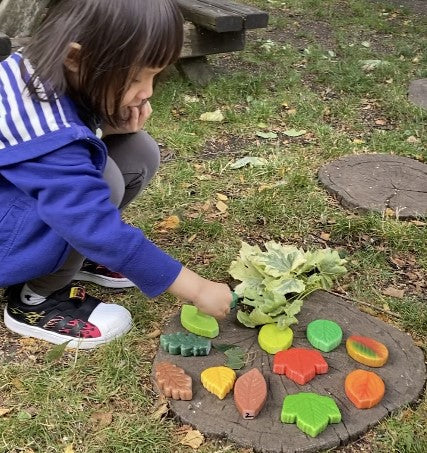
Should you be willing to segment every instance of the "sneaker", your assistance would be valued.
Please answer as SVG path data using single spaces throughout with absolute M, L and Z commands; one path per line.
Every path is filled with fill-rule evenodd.
M 135 287 L 134 283 L 121 274 L 110 270 L 106 267 L 90 261 L 89 260 L 85 260 L 82 267 L 78 273 L 74 276 L 74 280 L 93 282 L 101 286 L 109 288 L 122 288 Z
M 98 299 L 87 294 L 84 288 L 68 286 L 51 294 L 45 301 L 37 305 L 27 305 L 21 301 L 20 295 L 23 284 L 10 287 L 6 290 L 7 304 L 4 310 L 4 322 L 8 329 L 23 336 L 33 337 L 47 341 L 54 344 L 61 344 L 69 341 L 67 348 L 91 349 L 108 342 L 128 332 L 131 327 L 131 315 L 124 307 L 114 304 L 107 304 Z

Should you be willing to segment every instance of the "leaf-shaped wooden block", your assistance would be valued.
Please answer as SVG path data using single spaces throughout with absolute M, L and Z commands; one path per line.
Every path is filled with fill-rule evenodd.
M 385 392 L 385 385 L 383 381 L 376 373 L 359 369 L 348 374 L 345 380 L 345 391 L 347 396 L 356 407 L 360 409 L 365 409 L 373 407 L 381 401 Z
M 292 348 L 287 350 L 276 353 L 274 357 L 273 366 L 273 372 L 277 374 L 284 374 L 289 378 L 301 385 L 303 385 L 315 377 L 316 374 L 323 374 L 328 372 L 328 365 L 321 354 L 318 351 L 301 348 Z
M 201 381 L 204 387 L 210 392 L 216 395 L 219 399 L 224 399 L 226 395 L 230 392 L 234 385 L 236 379 L 236 375 L 235 371 L 227 367 L 222 366 L 206 368 L 201 374 Z
M 258 415 L 264 405 L 267 398 L 267 385 L 263 375 L 256 367 L 238 378 L 234 386 L 234 400 L 238 410 L 244 419 L 253 419 Z
M 155 373 L 157 385 L 166 397 L 171 397 L 176 400 L 192 400 L 192 378 L 186 374 L 183 369 L 169 362 L 161 362 L 157 364 Z
M 261 348 L 270 354 L 274 354 L 279 351 L 288 349 L 292 345 L 293 337 L 293 331 L 289 327 L 283 330 L 278 329 L 277 324 L 273 323 L 264 325 L 260 330 L 258 336 L 258 342 Z
M 308 324 L 306 334 L 308 339 L 312 346 L 324 352 L 329 352 L 336 348 L 341 342 L 342 338 L 342 330 L 340 326 L 336 323 L 332 321 L 328 320 L 320 319 L 313 321 Z
M 313 393 L 302 393 L 286 396 L 284 400 L 281 415 L 281 421 L 284 423 L 296 423 L 298 428 L 310 436 L 315 437 L 320 433 L 325 430 L 329 423 L 339 423 L 341 420 L 341 414 L 335 402 L 331 397 L 323 396 Z
M 178 333 L 164 334 L 160 336 L 160 345 L 165 351 L 173 355 L 192 356 L 204 356 L 209 354 L 211 347 L 211 341 L 205 338 L 192 334 L 188 334 L 181 332 L 176 332 Z
M 346 342 L 346 347 L 348 355 L 357 361 L 365 365 L 373 367 L 381 367 L 386 363 L 389 355 L 387 347 L 383 344 L 371 338 L 353 335 L 348 338 Z

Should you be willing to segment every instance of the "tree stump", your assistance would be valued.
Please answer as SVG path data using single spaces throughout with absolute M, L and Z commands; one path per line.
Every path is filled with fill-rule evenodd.
M 318 175 L 320 181 L 331 194 L 335 196 L 344 207 L 364 211 L 372 211 L 383 212 L 388 208 L 394 210 L 397 218 L 406 218 L 423 217 L 427 215 L 427 165 L 409 158 L 384 154 L 364 154 L 362 155 L 350 155 L 324 165 L 319 171 Z
M 224 437 L 244 447 L 253 447 L 257 452 L 272 453 L 314 452 L 344 444 L 355 439 L 392 411 L 416 400 L 422 391 L 426 376 L 423 352 L 413 342 L 410 336 L 376 318 L 366 314 L 342 299 L 322 291 L 317 291 L 306 300 L 299 316 L 299 324 L 292 327 L 294 334 L 293 346 L 311 348 L 305 334 L 308 323 L 318 318 L 329 319 L 338 323 L 343 331 L 343 340 L 340 346 L 328 353 L 322 353 L 329 366 L 328 374 L 317 376 L 306 385 L 298 385 L 284 376 L 272 374 L 273 357 L 260 349 L 257 341 L 258 329 L 249 329 L 236 322 L 235 314 L 220 323 L 220 334 L 213 342 L 239 345 L 248 352 L 253 361 L 237 372 L 238 377 L 255 366 L 261 371 L 267 381 L 268 391 L 267 402 L 258 416 L 252 420 L 243 419 L 234 404 L 232 392 L 221 401 L 201 386 L 200 375 L 205 368 L 224 365 L 226 356 L 214 348 L 208 356 L 200 357 L 172 356 L 159 349 L 154 362 L 153 370 L 159 361 L 167 360 L 184 369 L 193 378 L 193 401 L 170 401 L 171 410 L 179 420 L 192 425 L 207 435 Z M 385 381 L 386 393 L 379 405 L 367 410 L 357 409 L 346 397 L 344 384 L 347 374 L 356 369 L 372 370 L 352 359 L 346 353 L 345 341 L 352 334 L 370 336 L 386 345 L 390 353 L 388 362 L 382 367 L 374 370 Z M 292 424 L 284 424 L 279 421 L 284 396 L 299 392 L 313 392 L 332 397 L 336 402 L 342 414 L 342 422 L 329 426 L 316 438 L 309 437 Z M 177 314 L 167 326 L 164 333 L 183 331 Z
M 416 105 L 423 108 L 427 109 L 427 79 L 420 79 L 411 82 L 409 88 L 409 100 Z

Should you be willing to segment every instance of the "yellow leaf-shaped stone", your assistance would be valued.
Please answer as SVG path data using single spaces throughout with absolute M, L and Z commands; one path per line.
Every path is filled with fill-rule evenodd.
M 219 399 L 224 399 L 227 394 L 233 389 L 234 383 L 236 379 L 236 375 L 235 371 L 230 368 L 223 366 L 218 366 L 205 369 L 201 374 L 201 381 L 204 387 L 210 392 L 216 395 Z

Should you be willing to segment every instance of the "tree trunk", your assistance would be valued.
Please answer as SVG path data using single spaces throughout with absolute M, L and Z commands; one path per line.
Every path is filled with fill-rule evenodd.
M 46 10 L 46 8 L 50 0 L 2 0 L 0 3 L 0 30 L 9 36 L 14 37 L 29 36 L 40 22 Z

